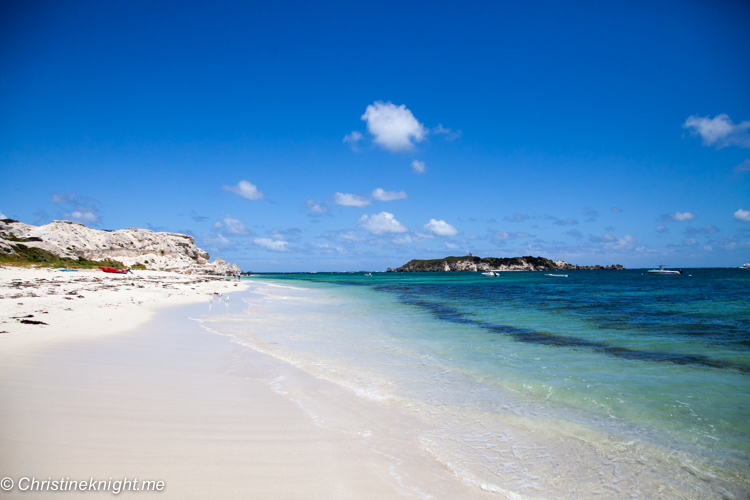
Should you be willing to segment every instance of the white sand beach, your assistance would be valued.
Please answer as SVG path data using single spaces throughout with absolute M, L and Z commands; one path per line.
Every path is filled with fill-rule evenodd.
M 299 404 L 272 388 L 274 379 L 285 375 L 308 378 L 308 384 L 324 384 L 273 358 L 231 342 L 229 337 L 210 334 L 188 318 L 191 310 L 207 310 L 209 294 L 239 291 L 246 285 L 221 279 L 148 272 L 120 276 L 91 271 L 64 272 L 3 267 L 0 271 L 1 310 L 0 337 L 0 476 L 11 478 L 16 486 L 2 497 L 71 497 L 113 494 L 120 481 L 163 481 L 162 498 L 431 498 L 468 498 L 484 494 L 457 481 L 452 474 L 425 456 L 417 456 L 409 468 L 421 477 L 405 478 L 393 468 L 395 458 L 379 452 L 377 446 L 366 439 L 322 424 Z M 96 481 L 99 493 L 76 491 L 29 491 L 35 478 L 44 487 L 71 487 L 69 481 Z M 20 319 L 43 321 L 45 325 L 20 323 Z M 343 407 L 356 398 L 339 400 Z M 431 492 L 416 486 L 429 484 Z M 145 497 L 156 493 L 139 491 Z

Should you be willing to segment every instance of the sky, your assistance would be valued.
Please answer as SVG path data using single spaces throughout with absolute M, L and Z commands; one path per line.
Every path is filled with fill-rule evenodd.
M 61 2 L 5 1 L 0 4 L 0 216 L 36 225 L 64 219 L 107 230 L 135 227 L 194 235 L 198 246 L 246 271 L 381 271 L 410 261 L 471 253 L 484 257 L 541 256 L 583 265 L 619 263 L 627 267 L 731 267 L 750 261 L 750 5 L 746 2 L 385 2 Z

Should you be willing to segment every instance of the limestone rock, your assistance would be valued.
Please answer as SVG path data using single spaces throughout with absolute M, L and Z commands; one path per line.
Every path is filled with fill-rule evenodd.
M 81 224 L 68 221 L 54 221 L 48 225 L 37 226 L 6 220 L 0 223 L 0 252 L 13 253 L 12 243 L 20 240 L 26 246 L 40 248 L 61 257 L 75 258 L 80 257 L 90 260 L 117 260 L 128 266 L 142 264 L 148 269 L 179 272 L 185 274 L 228 275 L 241 271 L 236 264 L 229 264 L 219 258 L 209 263 L 210 255 L 195 245 L 193 237 L 188 235 L 133 228 L 110 231 L 92 229 Z

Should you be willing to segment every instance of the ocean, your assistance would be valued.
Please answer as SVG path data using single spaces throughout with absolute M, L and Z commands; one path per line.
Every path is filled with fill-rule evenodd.
M 286 375 L 273 382 L 278 391 L 292 398 L 322 425 L 337 427 L 377 442 L 378 451 L 395 458 L 394 472 L 408 487 L 410 453 L 425 454 L 481 493 L 505 498 L 748 498 L 750 479 L 750 272 L 736 269 L 686 269 L 683 275 L 653 276 L 643 270 L 554 272 L 568 277 L 556 277 L 543 272 L 507 272 L 493 278 L 474 273 L 336 273 L 259 275 L 248 278 L 252 289 L 243 293 L 241 309 L 217 310 L 198 318 L 202 325 L 342 389 L 327 402 L 309 386 Z M 346 412 L 360 403 L 341 403 L 348 396 L 371 409 Z M 414 491 L 430 496 L 415 478 Z

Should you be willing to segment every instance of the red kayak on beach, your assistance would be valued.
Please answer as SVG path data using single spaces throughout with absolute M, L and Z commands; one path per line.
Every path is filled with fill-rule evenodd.
M 120 269 L 116 268 L 102 267 L 100 265 L 99 269 L 100 269 L 104 272 L 108 273 L 125 274 L 129 273 L 131 272 L 129 268 L 127 269 Z

